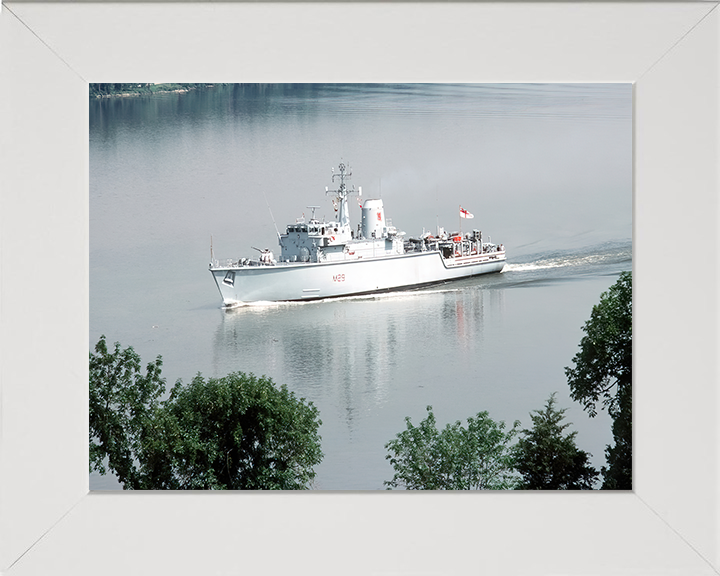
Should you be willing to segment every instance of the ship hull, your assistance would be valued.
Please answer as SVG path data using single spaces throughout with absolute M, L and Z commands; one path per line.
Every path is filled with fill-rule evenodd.
M 259 266 L 214 267 L 210 268 L 225 306 L 257 302 L 304 301 L 389 291 L 429 285 L 471 276 L 502 271 L 505 264 L 505 252 L 444 259 L 439 252 L 433 251 L 376 258 L 314 263 L 283 263 L 275 265 Z

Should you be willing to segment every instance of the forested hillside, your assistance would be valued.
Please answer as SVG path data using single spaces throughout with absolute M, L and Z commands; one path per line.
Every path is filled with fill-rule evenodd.
M 90 97 L 105 97 L 122 95 L 145 94 L 160 92 L 190 90 L 205 87 L 213 86 L 213 84 L 201 83 L 161 83 L 157 84 L 151 83 L 91 83 L 89 86 L 89 93 Z

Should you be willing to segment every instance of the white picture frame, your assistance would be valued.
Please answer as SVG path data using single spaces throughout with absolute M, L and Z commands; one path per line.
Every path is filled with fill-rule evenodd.
M 0 16 L 0 294 L 0 573 L 16 576 L 33 574 L 468 574 L 717 574 L 720 570 L 720 495 L 718 427 L 718 211 L 720 102 L 720 13 L 717 2 L 615 3 L 218 3 L 36 3 L 5 2 Z M 88 297 L 88 82 L 634 82 L 634 492 L 518 493 L 88 493 L 87 405 Z

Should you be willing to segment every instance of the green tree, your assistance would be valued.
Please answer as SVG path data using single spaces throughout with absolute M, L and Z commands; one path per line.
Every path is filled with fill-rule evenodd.
M 627 387 L 619 392 L 618 407 L 612 426 L 612 431 L 615 444 L 611 446 L 607 445 L 605 450 L 607 466 L 602 467 L 603 481 L 602 488 L 612 490 L 632 490 L 632 407 L 631 388 Z
M 135 489 L 140 487 L 142 481 L 136 458 L 141 451 L 142 440 L 158 406 L 159 397 L 165 392 L 165 382 L 161 375 L 162 360 L 160 356 L 153 362 L 149 363 L 143 373 L 139 356 L 132 347 L 121 349 L 120 344 L 116 342 L 113 350 L 109 351 L 103 334 L 95 347 L 95 353 L 90 353 L 89 366 L 89 450 L 90 470 L 96 469 L 100 474 L 105 474 L 105 463 L 117 476 L 126 488 Z
M 469 418 L 465 427 L 458 421 L 445 427 L 441 432 L 437 429 L 432 407 L 427 406 L 428 415 L 417 427 L 412 424 L 410 418 L 406 417 L 406 429 L 384 446 L 390 452 L 387 456 L 395 472 L 392 480 L 384 482 L 388 489 L 400 487 L 413 490 L 513 489 L 518 477 L 514 472 L 510 446 L 517 433 L 519 422 L 515 422 L 512 428 L 505 432 L 505 422 L 495 423 L 485 411 Z
M 198 374 L 188 386 L 178 382 L 171 392 L 170 398 L 158 410 L 151 435 L 144 442 L 145 466 L 153 487 L 171 489 L 277 489 L 286 490 L 307 488 L 316 475 L 312 467 L 320 463 L 323 455 L 320 446 L 318 410 L 312 404 L 298 398 L 284 386 L 277 388 L 270 379 L 242 373 L 233 373 L 222 378 L 206 380 Z
M 593 307 L 590 319 L 582 327 L 585 334 L 580 343 L 580 350 L 573 359 L 574 367 L 566 367 L 565 371 L 573 400 L 580 402 L 592 418 L 597 414 L 598 409 L 606 409 L 613 421 L 612 429 L 615 444 L 606 448 L 607 468 L 603 467 L 603 489 L 632 489 L 632 272 L 623 272 L 616 283 L 601 295 L 600 302 Z
M 547 401 L 543 410 L 530 413 L 533 424 L 532 429 L 524 429 L 515 449 L 515 469 L 523 476 L 520 489 L 535 490 L 571 490 L 592 489 L 598 472 L 589 465 L 589 454 L 578 449 L 575 443 L 576 432 L 565 434 L 564 430 L 571 425 L 563 422 L 566 409 L 555 409 L 555 393 Z
M 277 388 L 269 378 L 258 378 L 251 374 L 234 373 L 222 378 L 205 380 L 198 374 L 188 386 L 178 380 L 165 401 L 158 400 L 165 391 L 165 382 L 161 377 L 162 360 L 159 356 L 142 373 L 139 357 L 131 347 L 122 350 L 118 342 L 110 353 L 102 336 L 90 358 L 90 469 L 106 474 L 105 466 L 116 475 L 125 489 L 300 489 L 309 487 L 315 475 L 313 467 L 321 461 L 318 411 L 311 403 L 297 397 L 284 386 Z

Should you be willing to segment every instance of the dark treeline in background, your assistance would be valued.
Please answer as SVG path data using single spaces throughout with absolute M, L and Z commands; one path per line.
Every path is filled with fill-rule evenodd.
M 145 94 L 160 92 L 166 92 L 184 90 L 191 90 L 199 88 L 214 86 L 216 84 L 198 83 L 161 83 L 157 84 L 153 83 L 91 83 L 89 86 L 89 93 L 90 97 L 102 97 L 120 95 Z

